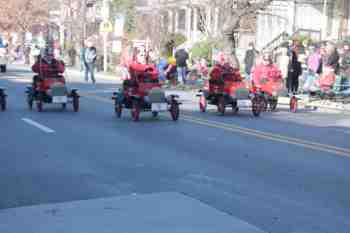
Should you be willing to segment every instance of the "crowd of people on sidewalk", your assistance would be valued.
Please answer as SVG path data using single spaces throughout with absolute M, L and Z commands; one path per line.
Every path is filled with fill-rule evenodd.
M 308 93 L 323 92 L 329 92 L 337 86 L 340 91 L 349 91 L 350 65 L 350 43 L 345 43 L 337 44 L 330 41 L 317 43 L 307 45 L 302 45 L 292 42 L 287 45 L 289 46 L 282 47 L 277 50 L 273 59 L 281 72 L 288 93 L 293 94 L 304 92 Z M 265 53 L 259 53 L 251 43 L 250 47 L 247 51 L 244 61 L 246 77 L 249 78 L 254 68 L 261 64 L 261 59 Z M 338 82 L 335 81 L 339 78 Z
M 289 94 L 296 94 L 300 92 L 300 83 L 302 83 L 302 90 L 306 92 L 320 90 L 325 91 L 333 86 L 336 75 L 341 74 L 346 78 L 350 72 L 346 67 L 350 60 L 350 54 L 349 45 L 345 44 L 340 55 L 334 43 L 330 42 L 319 44 L 313 44 L 307 47 L 303 47 L 293 42 L 281 48 L 273 54 L 270 52 L 259 52 L 251 42 L 243 60 L 244 66 L 244 75 L 246 80 L 253 81 L 252 73 L 264 63 L 267 59 L 270 64 L 280 71 L 285 87 Z M 191 59 L 190 53 L 183 48 L 178 49 L 173 56 L 161 58 L 154 57 L 145 51 L 139 48 L 132 48 L 130 44 L 126 50 L 132 53 L 124 51 L 121 58 L 122 74 L 122 79 L 129 79 L 128 68 L 131 62 L 143 63 L 148 62 L 156 64 L 159 74 L 159 80 L 164 83 L 167 82 L 174 86 L 179 85 L 191 85 L 196 78 L 208 78 L 210 68 L 208 66 L 209 61 L 203 59 Z M 222 61 L 223 54 L 219 52 L 213 63 Z
M 285 87 L 289 94 L 296 94 L 302 92 L 316 92 L 318 91 L 327 92 L 335 87 L 335 83 L 340 84 L 339 91 L 350 92 L 350 84 L 349 80 L 350 74 L 350 43 L 334 43 L 330 41 L 307 44 L 290 41 L 287 45 L 282 46 L 271 53 L 270 63 L 273 63 L 280 70 Z M 192 85 L 201 82 L 197 80 L 208 79 L 210 67 L 222 59 L 223 54 L 219 53 L 213 61 L 209 61 L 204 58 L 192 58 L 190 52 L 184 48 L 179 48 L 175 51 L 173 56 L 167 57 L 162 57 L 150 49 L 142 48 L 134 48 L 131 42 L 125 44 L 119 60 L 120 64 L 114 64 L 120 68 L 122 79 L 129 79 L 128 68 L 132 62 L 143 63 L 151 63 L 156 65 L 159 75 L 160 82 L 170 84 L 170 86 Z M 87 41 L 81 48 L 79 52 L 73 47 L 67 51 L 69 66 L 75 67 L 77 64 L 77 58 L 80 62 L 80 67 L 86 81 L 96 82 L 95 75 L 95 71 L 98 64 L 98 53 L 92 42 Z M 264 63 L 267 55 L 265 51 L 259 51 L 255 48 L 254 43 L 249 43 L 249 47 L 246 51 L 243 61 L 243 66 L 241 70 L 246 80 L 253 81 L 253 71 Z M 40 53 L 40 49 L 37 45 L 29 48 L 24 46 L 18 46 L 13 49 L 14 57 L 23 57 L 26 64 L 33 64 Z

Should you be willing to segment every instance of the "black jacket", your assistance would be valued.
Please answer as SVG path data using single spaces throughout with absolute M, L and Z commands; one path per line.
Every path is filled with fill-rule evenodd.
M 175 56 L 177 67 L 187 67 L 187 60 L 189 59 L 189 55 L 188 54 L 184 49 L 182 49 L 178 50 L 175 54 Z
M 244 60 L 245 66 L 245 72 L 248 74 L 250 74 L 253 67 L 254 66 L 257 54 L 257 51 L 254 49 L 249 49 L 248 51 L 247 49 Z
M 297 56 L 295 52 L 292 53 L 292 58 L 289 64 L 288 69 L 288 77 L 295 79 L 299 78 L 299 77 L 302 73 L 302 68 L 301 64 L 298 60 Z

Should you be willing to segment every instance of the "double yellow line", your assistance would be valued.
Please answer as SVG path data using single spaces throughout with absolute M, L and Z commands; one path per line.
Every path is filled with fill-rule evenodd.
M 180 119 L 189 122 L 208 127 L 215 128 L 230 132 L 262 139 L 281 143 L 288 144 L 305 148 L 316 151 L 324 152 L 341 156 L 350 157 L 350 149 L 319 143 L 288 136 L 256 130 L 239 126 L 234 124 L 230 124 L 217 121 L 208 120 L 201 118 L 195 117 L 185 114 L 181 114 Z M 100 97 L 89 93 L 82 94 L 82 96 L 106 103 L 112 103 L 112 100 L 104 97 Z
M 233 124 L 229 124 L 216 121 L 207 120 L 186 115 L 181 115 L 181 118 L 186 121 L 209 127 L 220 129 L 227 131 L 255 137 L 257 138 L 293 145 L 317 151 L 325 152 L 343 156 L 350 157 L 350 149 L 319 143 L 314 142 L 297 138 L 285 136 L 273 133 L 270 133 L 238 126 Z

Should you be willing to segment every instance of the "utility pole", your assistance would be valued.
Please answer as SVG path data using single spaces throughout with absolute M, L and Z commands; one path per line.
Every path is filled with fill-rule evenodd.
M 297 0 L 294 0 L 293 5 L 293 35 L 297 30 L 296 22 L 297 16 Z
M 328 1 L 326 0 L 324 0 L 323 5 L 323 14 L 322 31 L 322 40 L 325 40 L 327 36 L 328 32 L 327 34 L 328 24 Z
M 82 47 L 85 47 L 85 42 L 87 35 L 87 24 L 86 20 L 87 20 L 86 18 L 87 14 L 86 16 L 87 8 L 87 0 L 83 0 L 82 3 L 83 1 L 82 5 L 83 4 L 82 10 L 83 16 L 82 14 L 83 26 L 82 39 L 81 44 L 82 42 Z
M 104 72 L 107 72 L 108 68 L 108 50 L 107 46 L 108 40 L 108 32 L 103 32 L 103 68 Z M 109 13 L 110 9 L 109 0 L 103 0 L 103 23 L 108 22 L 109 22 Z

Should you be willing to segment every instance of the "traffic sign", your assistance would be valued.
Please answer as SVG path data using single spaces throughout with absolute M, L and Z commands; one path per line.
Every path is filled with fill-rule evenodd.
M 124 32 L 125 16 L 123 15 L 117 15 L 115 19 L 115 22 L 114 33 L 116 37 L 122 37 L 124 36 Z
M 109 21 L 103 21 L 101 24 L 100 28 L 100 32 L 103 33 L 108 33 L 113 32 L 113 26 L 111 22 Z

